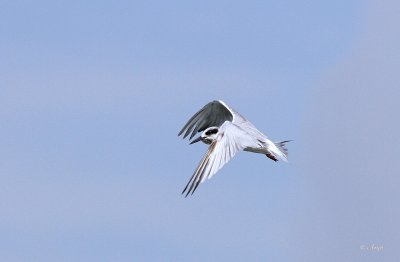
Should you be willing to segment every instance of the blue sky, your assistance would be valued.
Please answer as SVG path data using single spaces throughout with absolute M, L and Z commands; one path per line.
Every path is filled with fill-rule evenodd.
M 0 90 L 0 138 L 0 259 L 6 261 L 362 261 L 390 261 L 399 256 L 396 245 L 399 241 L 399 212 L 394 200 L 398 198 L 397 162 L 399 125 L 393 120 L 397 111 L 399 54 L 398 4 L 388 0 L 377 3 L 361 1 L 304 2 L 249 1 L 245 3 L 226 1 L 203 1 L 199 3 L 184 1 L 95 1 L 1 1 L 0 6 Z M 222 99 L 246 117 L 273 140 L 294 139 L 288 146 L 290 164 L 274 163 L 263 156 L 246 153 L 239 154 L 212 179 L 202 184 L 192 197 L 185 199 L 180 193 L 206 149 L 205 145 L 189 145 L 176 134 L 191 115 L 212 99 Z M 361 250 L 360 245 L 384 245 L 384 251 Z

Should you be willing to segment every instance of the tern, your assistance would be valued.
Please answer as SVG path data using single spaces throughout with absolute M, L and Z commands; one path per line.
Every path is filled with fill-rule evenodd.
M 183 140 L 190 134 L 189 140 L 191 144 L 201 141 L 209 146 L 207 152 L 203 157 L 183 191 L 182 194 L 186 193 L 185 197 L 195 192 L 200 183 L 204 182 L 206 178 L 209 179 L 231 159 L 240 151 L 246 151 L 255 153 L 264 154 L 269 158 L 274 161 L 282 160 L 286 162 L 288 153 L 284 143 L 290 142 L 291 140 L 277 142 L 273 142 L 263 134 L 251 123 L 221 100 L 214 100 L 206 105 L 191 117 L 181 130 L 177 136 L 183 135 Z M 191 139 L 199 132 L 203 132 L 200 136 L 193 140 Z

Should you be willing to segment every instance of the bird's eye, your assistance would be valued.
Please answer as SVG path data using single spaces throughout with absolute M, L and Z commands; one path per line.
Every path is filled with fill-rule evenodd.
M 211 129 L 205 132 L 207 133 L 204 134 L 208 135 L 215 134 L 218 132 L 218 129 Z

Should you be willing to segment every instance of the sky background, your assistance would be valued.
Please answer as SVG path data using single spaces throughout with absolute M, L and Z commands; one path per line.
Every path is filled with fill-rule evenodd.
M 242 3 L 227 1 L 0 1 L 0 240 L 0 261 L 394 261 L 400 257 L 399 157 L 400 67 L 400 4 L 394 0 L 367 1 L 355 0 L 311 1 L 247 1 Z M 200 186 L 193 196 L 185 199 L 180 193 L 206 150 L 205 144 L 190 145 L 176 136 L 178 132 L 192 114 L 212 99 L 221 99 L 241 113 L 273 140 L 294 139 L 289 145 L 289 163 L 275 163 L 260 154 L 240 153 L 210 180 Z M 374 245 L 384 250 L 370 250 Z

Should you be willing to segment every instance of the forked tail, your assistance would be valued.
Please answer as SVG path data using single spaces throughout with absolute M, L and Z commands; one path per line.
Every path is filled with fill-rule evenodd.
M 285 141 L 274 142 L 272 146 L 271 144 L 268 149 L 275 157 L 273 159 L 272 157 L 267 155 L 267 157 L 271 158 L 272 160 L 277 161 L 278 159 L 278 158 L 286 162 L 288 162 L 288 151 L 286 147 L 285 148 L 285 144 L 293 140 L 287 140 Z

